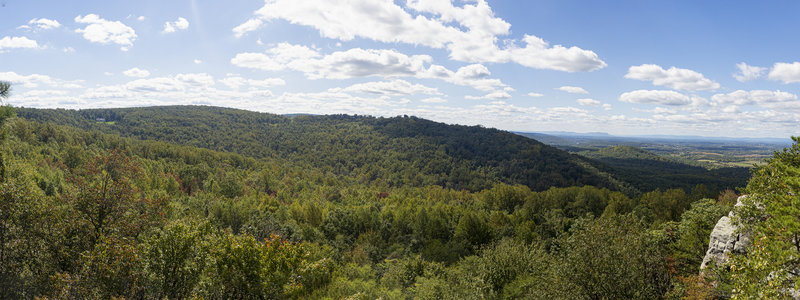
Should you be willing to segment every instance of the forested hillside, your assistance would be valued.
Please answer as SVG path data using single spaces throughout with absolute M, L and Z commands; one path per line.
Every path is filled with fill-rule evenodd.
M 740 188 L 745 186 L 750 176 L 750 169 L 742 167 L 728 167 L 708 169 L 675 161 L 671 159 L 640 148 L 629 146 L 614 146 L 591 150 L 584 150 L 577 153 L 582 156 L 596 160 L 608 166 L 612 173 L 621 179 L 644 191 L 648 191 L 657 189 L 678 188 L 691 189 L 701 184 L 712 190 L 723 190 L 727 188 Z
M 381 118 L 343 115 L 290 117 L 225 108 L 197 106 L 169 106 L 140 108 L 73 110 L 18 109 L 19 116 L 27 119 L 102 131 L 127 137 L 176 143 L 191 146 L 236 153 L 255 158 L 273 158 L 316 169 L 326 173 L 357 178 L 359 182 L 388 187 L 437 185 L 448 188 L 476 191 L 490 187 L 494 183 L 524 184 L 534 190 L 541 191 L 549 188 L 590 185 L 618 190 L 632 190 L 629 186 L 602 171 L 603 166 L 538 142 L 504 131 L 474 126 L 449 125 L 412 117 Z
M 55 298 L 244 298 L 373 299 L 442 298 L 446 299 L 517 298 L 597 299 L 602 298 L 650 299 L 685 295 L 697 288 L 697 273 L 714 221 L 729 210 L 736 196 L 732 191 L 707 199 L 709 191 L 673 189 L 650 191 L 634 197 L 599 186 L 553 187 L 538 192 L 527 186 L 488 182 L 486 190 L 472 191 L 435 186 L 389 185 L 362 179 L 360 174 L 313 168 L 278 155 L 253 157 L 164 142 L 120 137 L 110 125 L 66 118 L 84 129 L 11 117 L 2 122 L 0 188 L 0 298 L 29 298 L 40 295 Z M 449 139 L 436 136 L 438 124 L 412 118 L 400 118 L 405 127 L 393 128 L 387 119 L 366 118 L 352 126 L 370 126 L 393 138 Z M 440 150 L 479 161 L 479 152 L 466 147 Z M 263 115 L 288 124 L 309 119 Z M 458 126 L 466 135 L 474 130 L 504 136 L 503 132 Z M 447 173 L 428 174 L 433 182 L 452 180 Z M 334 127 L 345 116 L 326 117 Z M 311 155 L 315 150 L 297 148 L 295 152 Z M 304 157 L 287 150 L 280 155 Z M 307 147 L 323 143 L 306 139 Z M 45 111 L 70 115 L 75 112 Z M 125 122 L 118 116 L 110 122 Z M 208 122 L 208 128 L 222 127 Z

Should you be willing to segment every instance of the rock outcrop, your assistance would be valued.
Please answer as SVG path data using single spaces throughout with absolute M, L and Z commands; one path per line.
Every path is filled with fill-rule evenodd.
M 731 218 L 735 215 L 733 210 L 728 215 L 720 218 L 711 233 L 708 249 L 703 259 L 701 266 L 701 271 L 707 267 L 709 263 L 713 261 L 718 265 L 727 263 L 729 254 L 732 253 L 744 253 L 746 247 L 750 244 L 750 240 L 748 234 L 737 233 L 737 226 L 731 223 Z M 738 197 L 735 207 L 742 206 L 741 201 L 745 195 Z

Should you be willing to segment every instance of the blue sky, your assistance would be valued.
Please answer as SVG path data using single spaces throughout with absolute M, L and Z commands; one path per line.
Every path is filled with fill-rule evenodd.
M 356 114 L 382 116 L 413 115 L 438 121 L 521 131 L 548 131 L 607 132 L 620 135 L 667 134 L 715 136 L 784 137 L 800 134 L 800 38 L 800 22 L 794 15 L 800 7 L 797 1 L 744 2 L 732 1 L 578 1 L 344 0 L 312 1 L 289 0 L 203 1 L 70 1 L 0 0 L 0 80 L 12 81 L 14 90 L 8 104 L 27 107 L 93 108 L 185 104 L 225 106 L 272 113 Z

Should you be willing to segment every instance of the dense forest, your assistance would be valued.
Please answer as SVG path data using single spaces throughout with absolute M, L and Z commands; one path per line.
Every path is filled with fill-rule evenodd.
M 561 187 L 591 185 L 619 190 L 630 189 L 625 183 L 615 179 L 594 162 L 508 132 L 487 128 L 449 125 L 413 117 L 380 118 L 342 115 L 320 116 L 296 116 L 292 117 L 223 108 L 195 106 L 172 106 L 167 107 L 84 110 L 56 110 L 20 109 L 18 114 L 27 119 L 101 131 L 122 136 L 148 140 L 156 140 L 240 154 L 255 158 L 272 158 L 319 170 L 330 175 L 351 177 L 362 183 L 386 187 L 438 185 L 447 188 L 477 191 L 487 188 L 497 182 L 526 185 L 537 192 L 554 186 Z
M 626 180 L 605 163 L 572 155 L 515 134 L 487 128 L 447 125 L 412 117 L 382 118 L 351 116 L 282 116 L 208 107 L 167 107 L 76 111 L 17 109 L 5 106 L 0 113 L 0 298 L 123 298 L 306 299 L 520 299 L 644 299 L 733 296 L 734 289 L 758 296 L 761 285 L 747 283 L 766 273 L 736 273 L 752 263 L 745 257 L 734 261 L 739 268 L 718 267 L 701 275 L 699 270 L 712 228 L 735 205 L 738 194 L 715 181 L 686 181 L 697 185 L 668 188 Z M 800 148 L 796 145 L 756 171 L 747 193 L 771 195 L 775 167 L 788 175 L 790 188 L 797 188 Z M 757 233 L 772 227 L 762 226 L 757 204 L 752 205 L 747 223 Z M 782 257 L 791 265 L 791 252 Z

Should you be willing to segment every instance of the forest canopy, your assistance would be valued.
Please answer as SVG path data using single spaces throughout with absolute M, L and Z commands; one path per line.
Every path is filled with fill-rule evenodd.
M 621 181 L 598 165 L 522 137 L 492 129 L 445 125 L 411 117 L 383 118 L 345 116 L 290 117 L 229 111 L 232 116 L 218 116 L 215 108 L 165 108 L 164 112 L 208 115 L 205 127 L 177 126 L 185 119 L 164 117 L 163 124 L 135 114 L 158 114 L 156 108 L 119 110 L 78 111 L 22 109 L 2 124 L 2 172 L 0 176 L 0 288 L 3 298 L 51 297 L 56 298 L 326 298 L 389 299 L 422 298 L 616 298 L 647 299 L 682 296 L 698 292 L 699 268 L 713 223 L 729 211 L 737 195 L 700 185 L 688 190 L 681 188 L 657 189 L 635 193 L 619 188 Z M 706 293 L 729 294 L 710 285 L 701 285 Z M 229 142 L 232 135 L 243 135 L 241 147 Z M 226 117 L 230 124 L 215 123 Z

